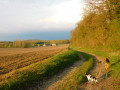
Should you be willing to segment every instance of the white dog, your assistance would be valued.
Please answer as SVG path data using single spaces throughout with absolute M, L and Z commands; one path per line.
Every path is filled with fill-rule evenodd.
M 91 75 L 86 73 L 87 74 L 85 74 L 89 82 L 91 82 L 93 85 L 93 83 L 97 83 L 98 82 L 96 78 L 95 77 Z

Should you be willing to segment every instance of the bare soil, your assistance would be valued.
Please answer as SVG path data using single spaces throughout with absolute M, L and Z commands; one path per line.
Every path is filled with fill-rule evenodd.
M 0 57 L 11 55 L 21 54 L 34 52 L 41 51 L 41 52 L 47 50 L 63 49 L 66 48 L 70 45 L 68 44 L 65 45 L 53 46 L 40 47 L 36 48 L 0 48 Z
M 78 86 L 78 90 L 116 90 L 116 89 L 117 88 L 117 90 L 119 90 L 120 90 L 120 87 L 117 87 L 116 88 L 116 84 L 119 84 L 116 82 L 119 82 L 115 79 L 109 77 L 111 76 L 108 74 L 106 79 L 105 61 L 105 58 L 100 57 L 93 55 L 93 56 L 95 60 L 95 64 L 93 68 L 89 73 L 97 78 L 98 82 L 95 84 L 96 83 L 92 83 L 94 84 L 86 82 L 79 85 Z M 38 83 L 35 85 L 36 86 L 29 89 L 31 90 L 55 90 L 55 86 L 56 87 L 61 83 L 63 83 L 66 78 L 71 77 L 69 76 L 73 74 L 77 67 L 79 67 L 81 65 L 84 59 L 85 58 L 81 58 L 81 57 L 79 54 L 80 59 L 71 66 L 70 67 L 65 69 L 65 70 L 61 72 L 57 75 L 54 76 L 50 79 L 46 81 L 41 84 L 42 83 Z M 110 71 L 108 70 L 108 72 L 112 72 Z M 100 62 L 100 63 L 97 62 L 101 61 Z M 113 83 L 114 82 L 116 83 Z
M 84 59 L 79 55 L 79 60 L 77 61 L 71 66 L 58 73 L 58 74 L 54 76 L 48 80 L 46 81 L 41 82 L 43 83 L 38 82 L 33 84 L 36 84 L 34 88 L 34 86 L 29 88 L 29 90 L 56 90 L 54 88 L 58 86 L 59 84 L 63 82 L 63 80 L 69 77 L 71 76 L 69 75 L 72 75 L 78 66 L 79 67 L 81 65 Z
M 57 46 L 50 46 L 46 47 L 34 48 L 1 48 L 0 51 L 0 82 L 4 81 L 7 77 L 12 76 L 7 74 L 10 74 L 12 72 L 14 72 L 16 70 L 21 69 L 25 67 L 35 63 L 40 62 L 55 55 L 59 54 L 67 50 L 68 46 L 69 45 L 61 45 Z

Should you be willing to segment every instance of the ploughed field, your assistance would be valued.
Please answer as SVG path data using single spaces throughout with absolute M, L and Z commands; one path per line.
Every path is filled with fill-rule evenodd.
M 0 51 L 0 76 L 4 76 L 4 74 L 6 74 L 12 71 L 14 71 L 18 69 L 20 69 L 32 64 L 46 59 L 62 52 L 67 50 L 68 45 L 61 45 L 59 46 L 54 46 L 56 47 L 50 46 L 46 47 L 34 48 L 4 48 L 6 49 L 1 48 Z

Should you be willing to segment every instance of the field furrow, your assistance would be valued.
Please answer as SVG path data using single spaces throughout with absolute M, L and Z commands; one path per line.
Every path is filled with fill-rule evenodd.
M 47 47 L 39 48 L 35 49 L 37 48 L 33 49 L 33 48 L 28 49 L 28 51 L 23 52 L 22 50 L 24 49 L 21 49 L 21 52 L 19 48 L 18 51 L 19 53 L 16 52 L 16 55 L 13 50 L 13 55 L 12 53 L 8 48 L 8 52 L 5 48 L 6 53 L 10 53 L 9 54 L 5 56 L 4 54 L 4 56 L 0 55 L 0 74 L 3 75 L 17 69 L 23 68 L 34 63 L 36 63 L 43 60 L 53 56 L 64 51 L 65 51 L 68 46 L 69 45 L 60 45 L 62 46 L 51 47 L 53 46 L 49 47 L 51 46 Z M 3 49 L 2 50 L 3 52 Z M 30 50 L 31 49 L 31 52 Z

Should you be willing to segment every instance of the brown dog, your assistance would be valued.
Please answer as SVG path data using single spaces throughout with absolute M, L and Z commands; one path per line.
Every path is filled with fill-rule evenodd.
M 106 71 L 110 66 L 110 61 L 107 57 L 106 59 L 105 67 Z

